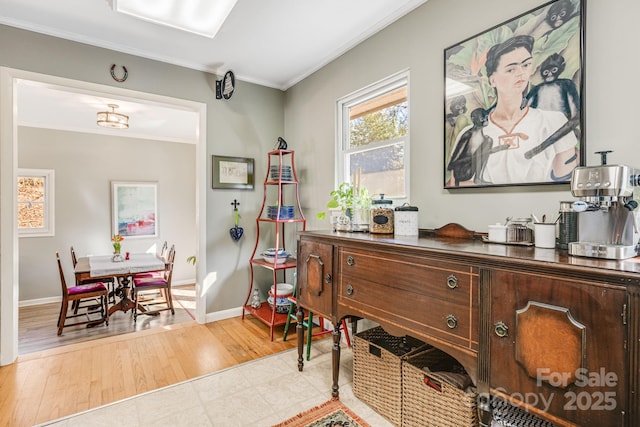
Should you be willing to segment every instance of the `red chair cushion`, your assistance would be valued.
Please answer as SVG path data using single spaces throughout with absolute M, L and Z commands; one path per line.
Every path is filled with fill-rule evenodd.
M 162 278 L 163 274 L 163 272 L 147 272 L 145 273 L 135 273 L 133 277 L 135 281 L 135 279 L 146 278 Z
M 162 278 L 134 278 L 134 284 L 136 287 L 155 286 L 167 286 L 167 281 Z
M 91 283 L 83 284 L 68 288 L 69 295 L 74 295 L 91 292 L 106 290 L 106 288 L 102 282 Z

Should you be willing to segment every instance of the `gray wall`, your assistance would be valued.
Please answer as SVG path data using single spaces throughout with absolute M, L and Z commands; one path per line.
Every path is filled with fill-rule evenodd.
M 195 283 L 195 268 L 184 260 L 195 252 L 195 145 L 33 128 L 21 127 L 18 133 L 18 166 L 22 168 L 51 169 L 55 170 L 55 237 L 20 237 L 20 296 L 21 301 L 34 300 L 60 296 L 60 287 L 54 255 L 55 251 L 60 251 L 68 283 L 74 283 L 69 247 L 73 245 L 78 256 L 89 254 L 108 254 L 112 251 L 111 240 L 111 181 L 133 181 L 156 182 L 158 186 L 158 216 L 159 238 L 125 239 L 122 251 L 141 252 L 161 247 L 163 240 L 176 245 L 176 259 L 173 276 L 174 283 Z
M 436 228 L 450 222 L 456 222 L 476 231 L 487 231 L 487 226 L 510 216 L 527 218 L 532 212 L 554 216 L 561 200 L 572 200 L 568 185 L 455 190 L 443 190 L 443 144 L 444 49 L 542 4 L 539 0 L 510 1 L 430 0 L 419 8 L 345 54 L 287 91 L 285 105 L 285 132 L 287 139 L 296 142 L 298 167 L 302 174 L 301 192 L 305 209 L 311 213 L 322 211 L 334 186 L 334 160 L 336 100 L 396 72 L 410 69 L 411 147 L 410 160 L 411 202 L 419 207 L 419 227 Z M 599 150 L 612 149 L 609 162 L 640 167 L 639 137 L 634 124 L 638 122 L 640 91 L 634 73 L 640 62 L 632 41 L 638 38 L 636 17 L 640 16 L 640 3 L 632 0 L 614 0 L 604 1 L 587 0 L 586 5 L 586 74 L 585 101 L 587 164 L 599 164 L 599 157 L 593 153 Z M 310 228 L 328 228 L 328 223 L 316 220 L 314 215 L 307 215 Z
M 207 171 L 206 210 L 207 235 L 199 237 L 206 239 L 206 253 L 199 256 L 206 259 L 207 275 L 210 279 L 205 290 L 207 297 L 207 313 L 240 307 L 247 295 L 249 278 L 248 261 L 255 242 L 255 218 L 262 201 L 261 185 L 252 191 L 211 190 L 211 158 L 212 154 L 255 158 L 257 183 L 265 177 L 266 153 L 273 148 L 278 136 L 283 135 L 284 122 L 283 91 L 239 81 L 232 99 L 225 101 L 215 99 L 215 75 L 78 43 L 0 25 L 0 65 L 23 70 L 205 103 L 207 107 Z M 228 230 L 233 224 L 232 208 L 229 204 L 235 199 L 239 200 L 240 223 L 245 229 L 245 235 L 239 243 L 232 242 Z M 113 63 L 127 66 L 129 77 L 125 83 L 117 83 L 110 76 L 109 69 Z
M 429 0 L 426 4 L 348 52 L 284 93 L 240 81 L 231 101 L 223 102 L 214 99 L 215 76 L 142 58 L 7 27 L 0 25 L 0 65 L 85 81 L 207 103 L 207 162 L 210 175 L 212 154 L 256 158 L 256 191 L 211 190 L 207 181 L 207 271 L 215 278 L 207 289 L 207 313 L 240 306 L 248 289 L 248 260 L 255 240 L 255 217 L 262 201 L 261 182 L 265 175 L 266 154 L 282 134 L 295 150 L 301 197 L 310 228 L 328 228 L 328 223 L 316 221 L 314 213 L 323 210 L 334 182 L 335 107 L 337 99 L 400 70 L 409 69 L 411 73 L 411 202 L 420 207 L 419 224 L 422 228 L 438 227 L 449 222 L 456 222 L 480 231 L 507 216 L 528 216 L 532 211 L 551 214 L 557 211 L 559 201 L 571 198 L 568 186 L 516 187 L 493 189 L 442 190 L 443 149 L 443 49 L 541 4 L 538 0 L 509 1 Z M 588 165 L 598 163 L 594 150 L 613 149 L 610 161 L 640 166 L 637 134 L 633 125 L 637 120 L 640 90 L 631 71 L 638 69 L 640 58 L 633 49 L 636 20 L 640 13 L 640 4 L 631 0 L 586 0 L 586 148 Z M 245 227 L 245 235 L 239 243 L 233 243 L 227 234 L 233 220 L 230 204 L 235 198 L 240 202 L 241 225 Z M 126 65 L 130 72 L 125 84 L 115 83 L 107 71 L 113 63 Z

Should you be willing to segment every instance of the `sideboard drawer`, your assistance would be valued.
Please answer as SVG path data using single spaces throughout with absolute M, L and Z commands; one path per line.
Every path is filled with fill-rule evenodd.
M 355 278 L 365 282 L 373 282 L 383 284 L 395 292 L 399 290 L 431 297 L 469 307 L 471 303 L 472 289 L 477 281 L 478 273 L 471 266 L 459 263 L 436 261 L 410 256 L 400 256 L 383 252 L 371 251 L 363 252 L 351 249 L 340 249 L 340 276 L 346 279 Z
M 457 303 L 450 300 L 440 300 L 424 294 L 418 294 L 400 289 L 394 289 L 382 284 L 364 281 L 356 278 L 342 277 L 339 283 L 338 297 L 339 303 L 344 304 L 375 317 L 392 317 L 402 324 L 411 325 L 413 329 L 421 329 L 426 333 L 453 343 L 467 347 L 471 347 L 472 334 L 477 334 L 472 328 L 469 306 Z
M 477 327 L 478 315 L 478 278 L 477 269 L 460 263 L 442 262 L 421 258 L 401 256 L 381 251 L 360 251 L 347 248 L 339 248 L 339 260 L 340 270 L 338 288 L 338 302 L 375 317 L 379 316 L 383 318 L 392 315 L 401 324 L 421 329 L 427 334 L 452 343 L 477 350 L 478 336 Z

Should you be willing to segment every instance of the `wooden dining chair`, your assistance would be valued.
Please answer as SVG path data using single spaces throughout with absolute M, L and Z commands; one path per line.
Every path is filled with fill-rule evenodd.
M 154 314 L 161 311 L 170 310 L 172 315 L 175 314 L 172 298 L 171 289 L 171 285 L 175 256 L 175 245 L 171 245 L 165 263 L 165 270 L 160 272 L 159 278 L 155 276 L 141 277 L 133 277 L 132 296 L 134 303 L 133 313 L 135 323 L 138 314 Z M 155 297 L 147 301 L 141 301 L 142 294 L 146 294 L 148 291 L 161 292 L 162 301 Z M 163 307 L 157 308 L 158 304 Z M 142 307 L 144 311 L 139 310 Z
M 67 286 L 61 263 L 59 252 L 56 251 L 56 256 L 60 277 L 62 292 L 62 302 L 57 325 L 58 325 L 57 335 L 61 335 L 64 327 L 70 326 L 96 324 L 104 322 L 108 325 L 108 320 L 107 299 L 108 291 L 103 282 L 97 282 L 82 284 L 77 284 L 71 288 Z M 86 316 L 86 320 L 69 324 L 65 324 L 67 320 Z M 93 301 L 94 303 L 84 307 L 80 303 L 84 301 Z M 73 310 L 69 314 L 69 305 L 70 301 L 72 304 L 77 303 Z M 98 313 L 100 314 L 100 318 L 92 318 L 91 316 Z M 78 313 L 80 307 L 87 311 Z M 95 299 L 99 300 L 99 304 L 95 304 Z
M 160 271 L 161 272 L 147 272 L 137 273 L 133 275 L 133 280 L 143 278 L 153 277 L 158 279 L 162 279 L 164 272 Z M 168 248 L 168 244 L 166 240 L 165 240 L 158 255 L 160 258 L 164 259 L 167 255 Z
M 107 288 L 109 292 L 108 299 L 111 303 L 115 304 L 115 282 L 116 282 L 115 278 L 90 278 L 80 281 L 76 280 L 76 285 L 91 283 L 102 282 Z M 74 270 L 77 264 L 77 258 L 76 253 L 73 246 L 70 247 L 71 258 Z M 72 304 L 72 307 L 77 314 L 79 302 L 75 300 Z

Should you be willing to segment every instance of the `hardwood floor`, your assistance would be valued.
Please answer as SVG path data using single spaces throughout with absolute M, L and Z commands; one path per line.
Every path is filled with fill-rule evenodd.
M 89 341 L 62 346 L 19 356 L 16 363 L 0 368 L 0 426 L 30 426 L 122 399 L 295 347 L 295 335 L 286 342 L 282 342 L 282 327 L 278 328 L 273 342 L 269 340 L 269 328 L 256 318 L 248 316 L 243 320 L 239 317 L 202 325 L 190 321 Z M 82 329 L 85 333 L 93 331 Z
M 92 328 L 87 328 L 82 326 L 72 327 L 65 327 L 61 336 L 57 336 L 56 329 L 56 323 L 61 303 L 44 304 L 33 306 L 28 306 L 19 308 L 18 335 L 18 351 L 20 355 L 81 342 L 89 341 L 139 331 L 192 321 L 195 315 L 195 285 L 184 285 L 171 288 L 174 302 L 175 316 L 167 311 L 162 312 L 157 316 L 139 316 L 137 322 L 133 322 L 131 310 L 126 313 L 119 311 L 112 314 L 108 326 L 102 324 Z

